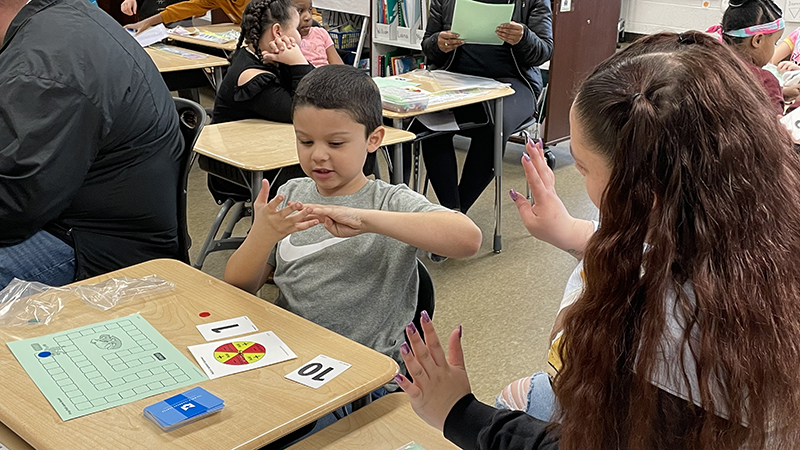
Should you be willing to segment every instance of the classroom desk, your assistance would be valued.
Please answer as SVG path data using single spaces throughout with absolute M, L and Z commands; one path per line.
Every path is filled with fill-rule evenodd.
M 264 172 L 298 164 L 295 133 L 292 124 L 279 123 L 258 119 L 244 120 L 204 126 L 193 151 L 214 161 L 214 167 L 208 168 L 211 173 L 246 186 L 251 191 L 251 199 L 257 198 L 264 178 Z M 202 267 L 205 257 L 213 251 L 237 248 L 243 239 L 224 237 L 220 240 L 213 240 L 223 218 L 218 216 L 203 244 L 194 265 L 198 268 Z M 410 132 L 386 126 L 386 132 L 382 145 L 388 146 L 413 140 L 415 135 Z M 230 236 L 233 220 L 227 229 L 224 236 Z M 232 214 L 238 215 L 238 210 Z
M 292 446 L 286 450 L 346 450 L 358 448 L 381 450 L 395 450 L 413 441 L 428 450 L 458 450 L 456 446 L 445 438 L 440 431 L 428 425 L 414 413 L 406 394 L 401 392 L 387 395 Z
M 230 41 L 223 43 L 217 43 L 201 39 L 191 36 L 182 36 L 174 34 L 170 34 L 170 39 L 176 41 L 228 52 L 236 51 L 237 40 Z M 188 31 L 192 31 L 196 30 L 201 31 L 208 31 L 214 33 L 224 33 L 232 30 L 239 31 L 241 30 L 241 25 L 230 23 L 226 23 L 195 27 L 185 27 Z
M 62 421 L 5 345 L 0 346 L 0 421 L 36 449 L 78 449 L 101 448 L 149 449 L 256 449 L 303 426 L 348 403 L 355 401 L 390 381 L 398 369 L 393 360 L 175 260 L 154 260 L 84 281 L 78 284 L 93 284 L 115 276 L 139 277 L 156 274 L 177 285 L 169 292 L 128 302 L 106 311 L 93 308 L 72 297 L 49 325 L 0 328 L 0 341 L 7 342 L 65 330 L 135 313 L 139 313 L 191 361 L 196 362 L 186 346 L 205 342 L 194 325 L 247 315 L 261 331 L 273 331 L 298 355 L 296 359 L 254 370 L 203 382 L 201 386 L 226 401 L 221 412 L 170 432 L 163 432 L 141 414 L 144 407 L 189 389 L 183 388 L 68 421 Z M 320 354 L 351 363 L 352 367 L 318 389 L 311 389 L 283 377 Z M 199 317 L 199 312 L 210 312 L 208 319 Z
M 383 110 L 383 116 L 392 119 L 395 128 L 403 129 L 403 120 L 423 114 L 445 110 L 482 102 L 492 102 L 494 109 L 495 136 L 494 141 L 494 167 L 495 189 L 495 225 L 493 245 L 494 252 L 499 253 L 502 249 L 502 231 L 501 214 L 502 192 L 502 169 L 503 149 L 506 139 L 503 135 L 503 97 L 512 95 L 516 92 L 510 87 L 488 90 L 484 93 L 455 101 L 442 103 L 430 106 L 422 111 L 405 112 L 401 113 L 387 110 Z M 395 145 L 393 167 L 395 183 L 403 183 L 403 162 L 402 145 Z M 401 76 L 407 78 L 416 83 L 420 84 L 419 88 L 433 93 L 443 90 L 435 81 L 428 78 L 419 78 L 410 73 L 406 73 Z
M 196 59 L 190 58 L 154 47 L 148 47 L 144 49 L 152 59 L 159 71 L 165 79 L 175 72 L 180 72 L 194 70 L 201 70 L 205 75 L 216 90 L 223 77 L 222 68 L 230 64 L 226 59 L 182 48 L 168 45 L 164 47 L 178 49 L 182 52 L 186 52 L 202 56 Z M 209 76 L 205 69 L 211 69 L 213 73 Z

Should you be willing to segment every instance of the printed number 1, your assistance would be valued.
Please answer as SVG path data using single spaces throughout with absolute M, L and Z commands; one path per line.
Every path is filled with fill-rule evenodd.
M 321 373 L 317 374 L 323 367 L 323 365 L 315 362 L 307 365 L 302 368 L 298 370 L 298 374 L 302 376 L 310 376 L 316 374 L 316 375 L 312 377 L 312 380 L 319 381 L 325 381 L 323 376 L 333 370 L 333 367 L 329 367 L 324 370 Z

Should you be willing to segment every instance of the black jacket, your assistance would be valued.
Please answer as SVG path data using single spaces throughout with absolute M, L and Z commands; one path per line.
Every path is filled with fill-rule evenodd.
M 542 84 L 540 72 L 538 66 L 551 59 L 553 49 L 552 16 L 549 0 L 514 0 L 515 7 L 512 17 L 512 21 L 526 25 L 523 36 L 519 43 L 512 46 L 505 42 L 503 46 L 511 48 L 518 65 L 517 69 L 532 86 L 535 93 L 540 92 Z M 447 53 L 441 51 L 437 43 L 439 32 L 451 30 L 455 4 L 455 0 L 432 0 L 428 20 L 427 26 L 422 44 L 422 49 L 425 54 L 432 69 L 446 69 L 459 49 Z
M 473 394 L 468 394 L 458 401 L 451 410 L 446 419 L 444 426 L 444 436 L 464 450 L 557 450 L 560 437 L 560 433 L 557 426 L 551 427 L 546 423 L 532 417 L 523 412 L 496 409 L 477 401 Z
M 155 258 L 178 256 L 177 207 L 180 157 L 184 147 L 174 103 L 152 60 L 130 35 L 106 13 L 84 0 L 31 0 L 13 19 L 0 49 L 0 221 L 0 246 L 15 245 L 44 229 L 74 246 L 76 253 L 76 277 L 80 279 Z

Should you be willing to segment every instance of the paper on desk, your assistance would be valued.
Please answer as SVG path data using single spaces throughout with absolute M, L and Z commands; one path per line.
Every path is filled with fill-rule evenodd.
M 514 4 L 489 4 L 471 0 L 456 0 L 451 30 L 453 32 L 459 34 L 459 39 L 471 44 L 487 44 L 500 45 L 504 42 L 495 34 L 495 29 L 501 24 L 510 22 L 514 8 Z
M 796 142 L 800 142 L 800 107 L 791 112 L 780 119 L 781 122 L 785 127 L 792 135 L 793 140 Z
M 190 346 L 188 348 L 209 378 L 213 379 L 228 375 L 242 372 L 297 358 L 296 354 L 279 338 L 273 332 L 269 331 L 253 335 L 234 338 L 228 340 Z
M 453 114 L 452 110 L 446 110 L 417 116 L 417 120 L 432 131 L 456 131 L 460 129 Z
M 204 54 L 194 52 L 180 48 L 172 46 L 161 44 L 154 44 L 150 47 L 156 49 L 177 55 L 189 59 L 204 59 L 209 56 Z
M 401 79 L 389 77 L 373 77 L 373 81 L 375 82 L 379 89 L 387 87 L 414 87 L 419 86 L 419 84 L 410 82 L 406 79 Z
M 147 47 L 153 44 L 161 41 L 169 37 L 167 30 L 163 24 L 159 24 L 133 35 L 142 47 Z M 132 29 L 128 31 L 134 32 Z

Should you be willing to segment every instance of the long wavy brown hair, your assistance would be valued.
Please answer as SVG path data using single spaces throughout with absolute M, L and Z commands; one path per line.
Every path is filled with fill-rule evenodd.
M 578 90 L 573 108 L 591 149 L 605 158 L 612 172 L 600 205 L 601 226 L 590 240 L 585 253 L 585 290 L 566 317 L 561 357 L 565 364 L 553 383 L 561 408 L 562 450 L 800 448 L 800 164 L 787 131 L 780 125 L 759 82 L 730 49 L 697 31 L 680 34 L 665 33 L 645 37 L 598 66 Z M 667 317 L 684 318 L 678 342 L 696 370 L 679 357 L 669 365 L 683 369 L 683 383 L 698 379 L 700 396 L 687 400 L 652 385 L 663 350 Z M 674 309 L 667 307 L 667 298 L 675 298 Z

